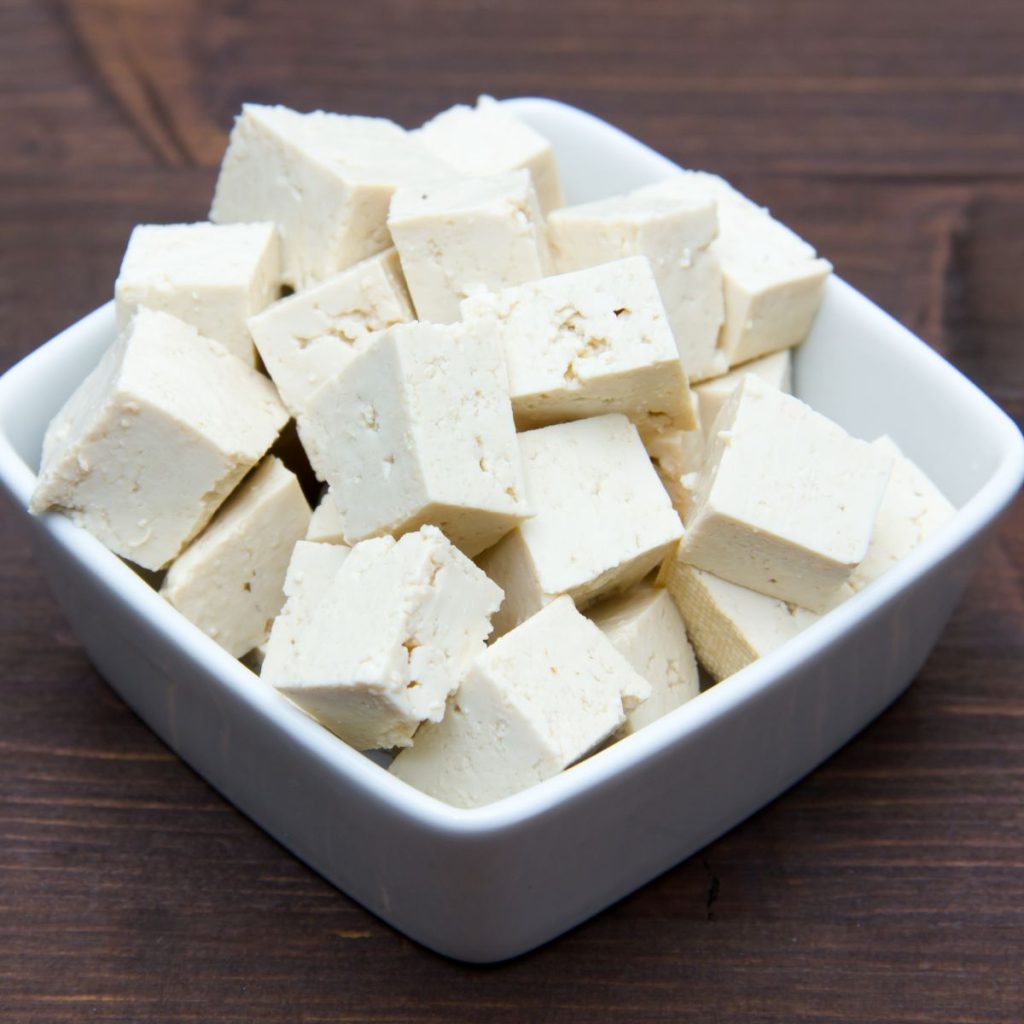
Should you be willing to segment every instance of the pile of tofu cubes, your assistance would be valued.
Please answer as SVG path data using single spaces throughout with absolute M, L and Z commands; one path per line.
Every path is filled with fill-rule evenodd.
M 356 749 L 396 751 L 389 770 L 416 788 L 459 807 L 479 806 L 522 790 L 678 708 L 708 684 L 740 671 L 875 579 L 951 515 L 952 506 L 888 438 L 859 441 L 790 394 L 790 350 L 806 338 L 832 267 L 808 244 L 715 175 L 691 171 L 597 202 L 565 207 L 552 144 L 498 103 L 483 97 L 475 107 L 454 106 L 413 132 L 381 119 L 246 104 L 235 123 L 207 223 L 136 227 L 115 284 L 119 337 L 49 426 L 32 511 L 60 510 L 130 562 L 153 572 L 166 600 L 277 691 Z M 277 443 L 293 419 L 302 449 Z

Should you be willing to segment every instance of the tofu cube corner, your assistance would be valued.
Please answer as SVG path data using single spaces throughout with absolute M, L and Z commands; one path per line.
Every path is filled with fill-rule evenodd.
M 200 333 L 215 340 L 249 365 L 255 362 L 253 343 L 245 321 L 278 299 L 281 280 L 279 240 L 273 223 L 200 224 L 140 225 L 133 229 L 115 284 L 115 304 L 119 330 L 124 329 L 140 306 L 167 312 L 194 326 Z
M 248 320 L 248 326 L 257 349 L 284 402 L 293 416 L 299 416 L 316 390 L 335 375 L 369 344 L 374 333 L 413 319 L 414 314 L 396 252 L 391 248 L 339 272 L 319 284 L 281 299 Z
M 285 602 L 283 584 L 293 547 L 307 532 L 311 512 L 296 477 L 276 456 L 268 456 L 236 489 L 205 528 L 173 562 L 160 589 L 161 595 L 236 658 L 265 643 L 272 623 Z
M 35 514 L 58 508 L 116 553 L 151 571 L 165 567 L 204 526 L 242 478 L 265 455 L 289 417 L 269 380 L 219 345 L 172 315 L 142 308 L 50 423 L 44 439 L 40 473 L 30 506 Z
M 422 722 L 441 720 L 448 695 L 457 689 L 471 660 L 482 651 L 491 628 L 490 617 L 500 604 L 501 590 L 435 528 L 426 526 L 401 538 L 383 537 L 361 542 L 340 558 L 335 574 L 327 581 L 312 579 L 316 594 L 311 612 L 289 613 L 292 596 L 281 617 L 285 623 L 283 638 L 273 629 L 261 675 L 294 703 L 358 750 L 407 746 Z M 303 589 L 293 577 L 289 587 Z
M 315 471 L 328 482 L 350 542 L 386 534 L 401 535 L 427 523 L 440 527 L 452 542 L 470 557 L 490 546 L 529 515 L 503 359 L 494 339 L 464 324 L 444 325 L 416 322 L 390 328 L 314 395 L 297 423 Z
M 402 268 L 419 319 L 449 324 L 460 318 L 460 301 L 468 296 L 542 278 L 550 272 L 550 259 L 544 222 L 528 171 L 518 170 L 487 178 L 456 178 L 448 181 L 412 184 L 398 188 L 391 201 L 387 224 L 400 256 Z
M 651 685 L 651 695 L 635 707 L 627 707 L 626 721 L 618 733 L 620 737 L 637 731 L 697 696 L 700 690 L 698 667 L 682 616 L 666 589 L 642 583 L 626 593 L 610 599 L 589 610 L 588 616 L 626 659 L 637 673 Z
M 858 440 L 793 396 L 787 395 L 750 373 L 745 376 L 715 420 L 679 554 L 681 560 L 737 584 L 817 612 L 825 610 L 834 591 L 846 581 L 867 552 L 879 507 L 894 462 L 891 456 L 864 441 Z
M 665 563 L 660 579 L 681 612 L 691 642 L 701 663 L 716 682 L 724 679 L 771 652 L 815 622 L 819 616 L 815 613 L 720 578 L 677 559 L 670 559 Z
M 542 211 L 546 214 L 564 203 L 559 173 L 552 145 L 546 138 L 490 96 L 480 96 L 475 107 L 458 104 L 438 114 L 412 133 L 431 153 L 468 177 L 489 176 L 524 168 L 530 172 Z
M 409 181 L 451 177 L 453 168 L 438 159 L 401 127 L 386 119 L 323 112 L 300 113 L 286 107 L 244 104 L 231 132 L 227 152 L 222 162 L 209 219 L 220 224 L 256 221 L 273 221 L 281 238 L 282 280 L 299 291 L 391 246 L 386 223 L 388 206 L 395 187 Z
M 528 431 L 519 436 L 527 498 L 536 513 L 476 560 L 505 592 L 505 600 L 495 622 L 496 636 L 509 631 L 561 595 L 569 594 L 581 610 L 638 582 L 662 562 L 683 535 L 683 527 L 632 423 L 618 413 Z
M 497 641 L 476 657 L 442 719 L 422 726 L 409 749 L 401 751 L 390 767 L 392 774 L 430 795 L 458 807 L 478 807 L 501 799 L 555 775 L 589 753 L 618 730 L 625 721 L 624 701 L 632 705 L 648 697 L 651 689 L 595 625 L 578 612 L 569 597 L 562 597 Z
M 668 195 L 655 184 L 614 197 L 560 209 L 549 215 L 548 233 L 556 268 L 563 273 L 633 256 L 645 257 L 650 263 L 684 369 L 692 381 L 708 378 L 727 369 L 726 358 L 718 343 L 724 316 L 723 280 L 718 258 L 709 247 L 718 233 L 717 203 L 712 195 Z
M 518 428 L 524 430 L 616 412 L 627 415 L 645 436 L 672 429 L 690 429 L 696 426 L 695 404 L 648 261 L 642 257 L 632 257 L 467 299 L 463 304 L 463 319 L 499 340 L 505 355 L 513 410 Z

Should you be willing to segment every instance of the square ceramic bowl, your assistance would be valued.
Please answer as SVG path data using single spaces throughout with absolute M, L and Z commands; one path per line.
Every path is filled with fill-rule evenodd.
M 859 437 L 889 433 L 959 507 L 953 521 L 880 580 L 780 649 L 641 731 L 530 790 L 477 810 L 455 809 L 417 792 L 304 716 L 177 613 L 102 544 L 59 515 L 28 519 L 49 584 L 97 669 L 164 741 L 233 803 L 324 877 L 396 928 L 436 951 L 467 961 L 496 961 L 523 953 L 581 922 L 701 848 L 785 790 L 835 751 L 896 698 L 913 680 L 959 597 L 988 532 L 1021 484 L 1024 446 L 1015 425 L 962 375 L 872 303 L 840 280 L 832 280 L 811 336 L 796 357 L 796 393 Z M 0 378 L 0 482 L 18 508 L 27 508 L 46 424 L 114 338 L 114 312 L 109 303 L 51 340 Z M 630 137 L 580 111 L 545 99 L 522 99 L 508 105 L 554 142 L 570 202 L 594 199 L 666 177 L 676 166 Z

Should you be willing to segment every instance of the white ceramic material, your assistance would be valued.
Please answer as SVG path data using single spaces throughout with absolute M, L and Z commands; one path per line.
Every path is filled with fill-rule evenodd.
M 1016 427 L 992 402 L 922 342 L 842 281 L 833 280 L 811 337 L 796 357 L 798 395 L 860 437 L 888 432 L 960 508 L 952 523 L 872 586 L 782 648 L 654 724 L 549 781 L 488 807 L 469 811 L 450 808 L 404 785 L 285 702 L 158 597 L 130 568 L 59 514 L 30 520 L 41 564 L 60 603 L 98 670 L 156 732 L 233 803 L 334 884 L 413 939 L 452 957 L 483 963 L 518 955 L 570 928 L 693 853 L 775 797 L 826 758 L 887 706 L 913 679 L 955 605 L 990 528 L 1021 485 L 1024 447 Z M 46 424 L 113 338 L 115 316 L 109 303 L 47 343 L 0 379 L 0 482 L 18 508 L 26 509 Z M 630 137 L 580 111 L 544 99 L 510 100 L 512 109 L 554 141 L 570 202 L 600 197 L 669 175 L 675 166 Z

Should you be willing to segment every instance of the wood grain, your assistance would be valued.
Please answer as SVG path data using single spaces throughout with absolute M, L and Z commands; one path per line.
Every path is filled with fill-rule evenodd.
M 5 1021 L 677 1021 L 1012 1022 L 1024 1019 L 1024 512 L 1018 501 L 917 683 L 889 712 L 793 790 L 707 849 L 569 935 L 520 961 L 490 969 L 467 968 L 435 957 L 390 930 L 307 870 L 210 790 L 145 729 L 93 672 L 42 584 L 13 511 L 0 511 L 0 1018 Z M 722 171 L 815 241 L 843 275 L 929 340 L 1021 422 L 1024 417 L 1024 10 L 1018 0 L 861 0 L 793 0 L 496 2 L 385 0 L 362 4 L 168 0 L 4 0 L 0 5 L 0 297 L 0 365 L 6 366 L 106 298 L 132 224 L 203 217 L 231 117 L 245 99 L 386 115 L 408 124 L 479 92 L 552 95 L 595 111 L 683 163 Z

